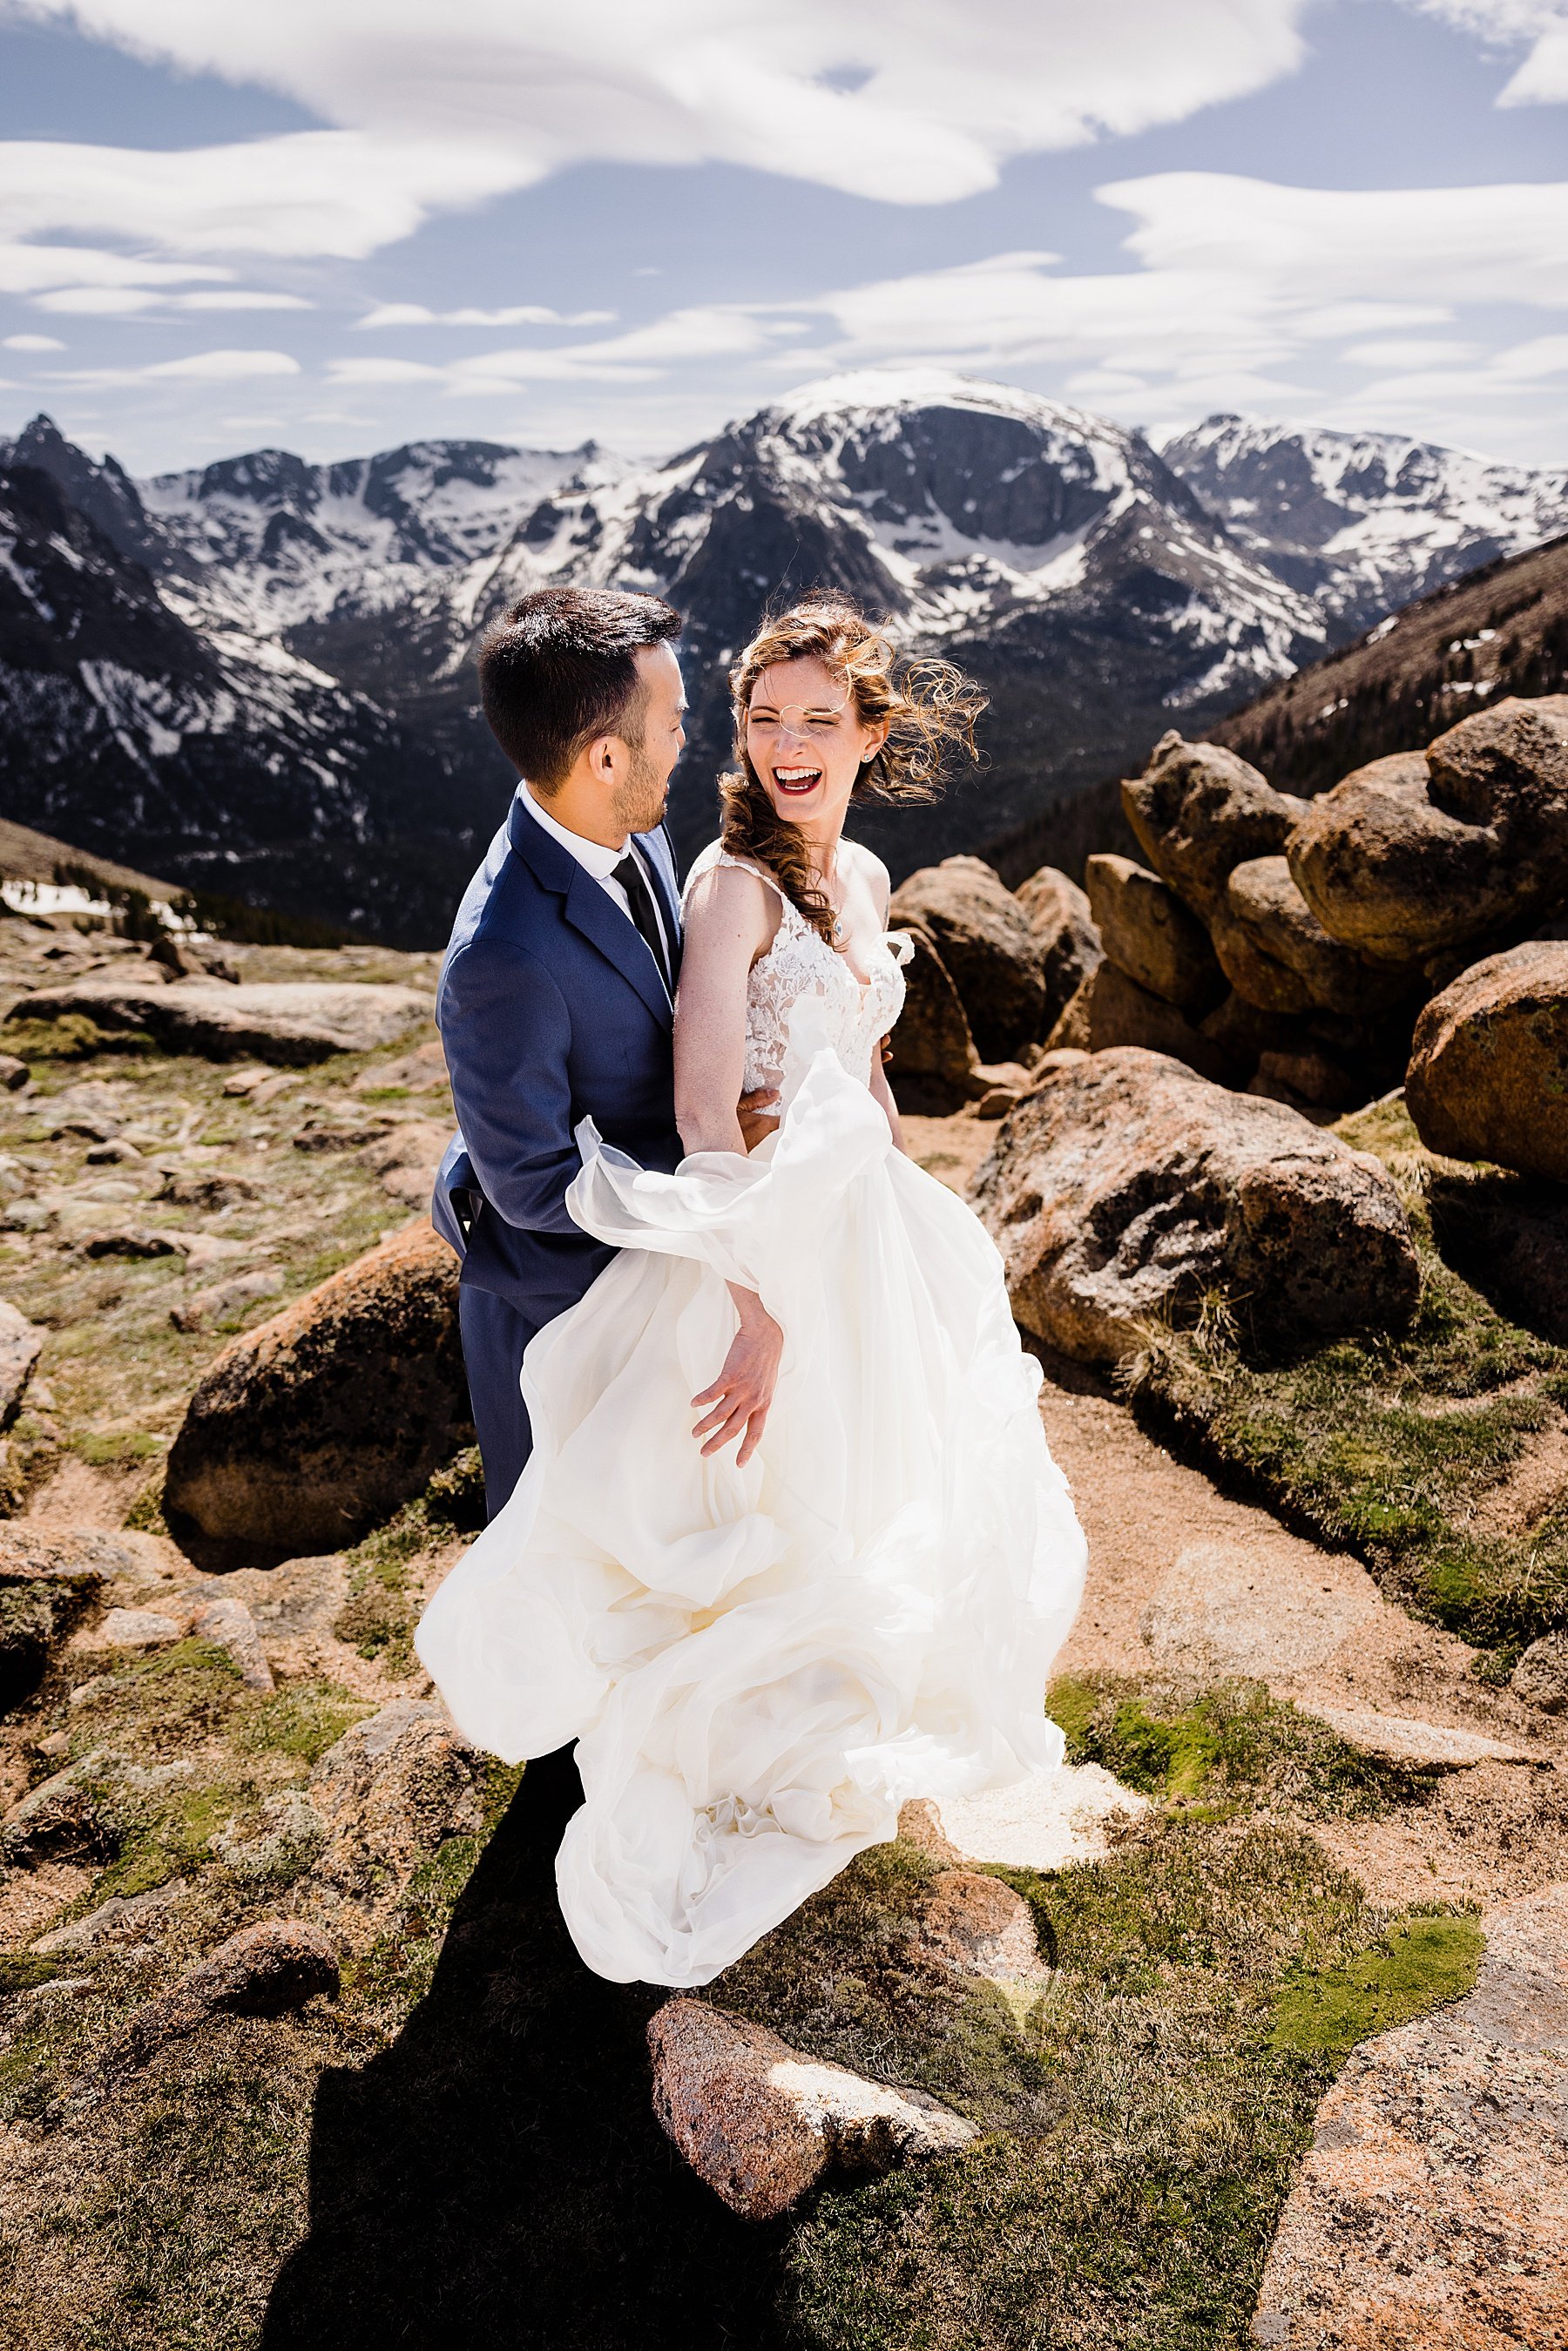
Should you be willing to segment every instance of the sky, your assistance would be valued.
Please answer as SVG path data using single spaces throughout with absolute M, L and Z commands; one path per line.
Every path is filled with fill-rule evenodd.
M 46 409 L 70 436 L 145 475 L 267 444 L 329 460 L 436 435 L 664 455 L 824 374 L 931 361 L 1035 390 L 1158 434 L 1221 410 L 1430 439 L 1531 465 L 1568 463 L 1568 0 L 0 0 L 0 432 Z

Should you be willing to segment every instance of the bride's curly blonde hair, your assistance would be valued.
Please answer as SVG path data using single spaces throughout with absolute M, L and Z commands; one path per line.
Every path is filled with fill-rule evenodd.
M 737 768 L 719 778 L 722 844 L 728 852 L 765 865 L 804 919 L 831 946 L 834 919 L 799 828 L 779 815 L 748 757 L 746 725 L 750 695 L 760 675 L 776 664 L 817 658 L 847 687 L 862 725 L 888 724 L 884 747 L 864 765 L 852 794 L 852 801 L 927 802 L 938 797 L 953 755 L 977 759 L 974 728 L 988 699 L 955 664 L 934 657 L 899 658 L 888 638 L 848 598 L 823 591 L 767 619 L 730 672 Z

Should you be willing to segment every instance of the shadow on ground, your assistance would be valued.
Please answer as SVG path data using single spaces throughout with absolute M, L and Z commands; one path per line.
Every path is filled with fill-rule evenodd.
M 770 2351 L 784 2341 L 772 2316 L 782 2232 L 740 2223 L 678 2163 L 650 2111 L 644 2026 L 660 1996 L 646 1988 L 607 1985 L 583 1968 L 568 1938 L 556 1902 L 552 1864 L 565 1822 L 581 1798 L 574 1764 L 565 1753 L 529 1766 L 508 1813 L 486 1847 L 455 1909 L 432 1988 L 394 2043 L 363 2068 L 325 2074 L 316 2095 L 309 2162 L 309 2232 L 278 2273 L 262 2336 L 263 2351 L 355 2351 L 361 2345 L 442 2347 L 440 2351 Z

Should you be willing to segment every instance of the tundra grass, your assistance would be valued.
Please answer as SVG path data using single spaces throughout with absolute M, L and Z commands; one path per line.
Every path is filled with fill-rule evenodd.
M 1321 1537 L 1362 1557 L 1393 1599 L 1488 1650 L 1510 1652 L 1568 1618 L 1568 1502 L 1513 1505 L 1510 1487 L 1534 1447 L 1560 1443 L 1568 1423 L 1568 1349 L 1509 1319 L 1446 1262 L 1435 1240 L 1427 1191 L 1432 1168 L 1401 1106 L 1385 1102 L 1340 1123 L 1346 1141 L 1384 1156 L 1404 1193 L 1421 1267 L 1420 1305 L 1408 1332 L 1346 1338 L 1279 1363 L 1257 1352 L 1234 1317 L 1214 1303 L 1191 1331 L 1153 1330 L 1130 1373 L 1130 1392 L 1140 1413 Z M 1448 1186 L 1495 1180 L 1443 1165 Z

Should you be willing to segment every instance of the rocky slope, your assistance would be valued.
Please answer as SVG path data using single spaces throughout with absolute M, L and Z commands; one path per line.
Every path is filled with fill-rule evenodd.
M 1568 680 L 1568 536 L 1542 547 L 1493 562 L 1387 617 L 1357 642 L 1279 683 L 1210 729 L 1213 737 L 1263 768 L 1282 790 L 1314 794 L 1354 768 L 1427 738 L 1480 705 L 1509 696 L 1558 694 Z
M 559 1759 L 507 1772 L 455 1736 L 411 1653 L 413 1621 L 478 1520 L 464 1436 L 448 1256 L 420 1216 L 450 1111 L 428 1013 L 433 959 L 371 950 L 231 949 L 236 979 L 162 978 L 143 946 L 54 920 L 0 922 L 0 2325 L 37 2351 L 76 2351 L 88 2336 L 138 2351 L 535 2341 L 612 2351 L 914 2351 L 925 2340 L 1177 2351 L 1258 2337 L 1301 2350 L 1412 2294 L 1482 2350 L 1561 2328 L 1561 2149 L 1541 2120 L 1563 2097 L 1560 1885 L 1568 1876 L 1567 1678 L 1548 1635 L 1513 1671 L 1520 1638 L 1557 1605 L 1541 1568 L 1560 1541 L 1568 1353 L 1495 1313 L 1439 1257 L 1435 1210 L 1445 1175 L 1386 1108 L 1340 1134 L 1195 1079 L 1155 1053 L 1037 1055 L 1024 1040 L 1097 955 L 1081 893 L 1048 875 L 1016 901 L 970 859 L 910 883 L 924 960 L 948 977 L 961 1092 L 976 1074 L 971 1031 L 1037 1059 L 954 1116 L 908 1120 L 916 1157 L 958 1186 L 989 1144 L 1040 1199 L 1073 1177 L 1039 1113 L 1044 1090 L 1087 1094 L 1132 1063 L 1173 1113 L 1271 1134 L 1269 1263 L 1356 1266 L 1355 1203 L 1421 1263 L 1422 1318 L 1401 1335 L 1408 1283 L 1348 1303 L 1370 1325 L 1280 1369 L 1234 1357 L 1219 1311 L 1138 1375 L 1174 1426 L 1262 1426 L 1281 1379 L 1309 1383 L 1287 1416 L 1343 1515 L 1380 1500 L 1324 1551 L 1150 1442 L 1118 1390 L 1050 1348 L 1041 1411 L 1091 1535 L 1089 1594 L 1050 1698 L 1071 1765 L 1044 1790 L 904 1813 L 897 1840 L 865 1855 L 695 2001 L 588 1977 L 560 1928 L 552 1859 L 575 1794 Z M 1095 1190 L 1108 1261 L 1131 1290 L 1152 1189 L 1166 1211 L 1152 1261 L 1246 1288 L 1252 1259 L 1206 1249 L 1216 1191 L 1256 1206 L 1257 1165 L 1145 1134 L 1143 1176 Z M 1460 1538 L 1494 1612 L 1511 1558 L 1531 1565 L 1507 1652 L 1451 1619 Z M 1396 1478 L 1406 1538 L 1442 1573 L 1428 1591 L 1380 1552 L 1394 1520 L 1377 1477 Z M 1507 2293 L 1470 2258 L 1478 2230 L 1508 2250 Z M 1292 1214 L 1337 1182 L 1347 1221 Z M 1376 2158 L 1386 2143 L 1416 2176 L 1391 2196 Z M 152 1007 L 142 1027 L 104 1027 L 111 1002 Z M 1113 1107 L 1103 1132 L 1131 1159 L 1130 1122 Z
M 1500 558 L 1519 554 L 1568 528 L 1568 470 L 1502 465 L 1467 453 L 1385 433 L 1352 434 L 1309 426 L 1275 425 L 1236 414 L 1218 414 L 1161 444 L 1163 457 L 1253 557 L 1319 603 L 1334 643 L 1357 635 L 1388 612 Z

